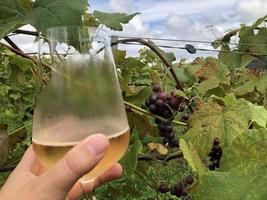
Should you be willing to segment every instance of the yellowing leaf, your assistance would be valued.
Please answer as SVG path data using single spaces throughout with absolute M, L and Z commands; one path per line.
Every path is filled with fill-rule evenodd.
M 221 84 L 229 85 L 230 83 L 229 71 L 225 65 L 217 62 L 218 63 L 211 62 L 209 63 L 208 63 L 195 73 L 195 77 L 201 79 L 199 80 L 204 80 L 200 83 L 199 88 L 199 92 L 204 95 L 208 90 L 218 87 Z
M 260 126 L 265 128 L 267 124 L 267 110 L 262 106 L 255 105 L 250 102 L 247 101 L 247 103 L 250 109 L 251 113 L 251 119 L 252 121 L 257 123 Z
M 168 149 L 164 146 L 162 144 L 156 143 L 149 143 L 148 146 L 149 150 L 152 151 L 156 150 L 160 155 L 167 155 L 168 153 Z
M 205 173 L 205 169 L 204 165 L 201 161 L 201 160 L 196 151 L 191 148 L 190 147 L 188 143 L 183 139 L 180 139 L 179 143 L 180 145 L 180 149 L 182 150 L 184 158 L 187 160 L 189 165 L 192 169 L 192 170 L 196 172 L 201 176 Z

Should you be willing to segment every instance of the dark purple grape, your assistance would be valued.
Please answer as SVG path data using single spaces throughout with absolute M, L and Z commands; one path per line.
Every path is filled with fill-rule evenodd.
M 180 104 L 179 107 L 178 111 L 181 112 L 183 112 L 185 110 L 186 106 L 185 104 Z
M 153 90 L 156 94 L 157 93 L 161 91 L 161 88 L 159 84 L 157 84 L 153 86 Z
M 221 153 L 222 152 L 222 148 L 219 146 L 213 146 L 212 151 L 213 152 L 216 154 L 217 153 Z
M 171 148 L 175 148 L 175 147 L 179 148 L 179 141 L 178 140 L 174 138 L 174 139 L 171 140 L 169 144 Z
M 150 99 L 147 99 L 145 102 L 145 104 L 148 108 L 150 104 Z
M 167 132 L 172 132 L 173 130 L 173 126 L 171 125 L 166 125 L 164 131 Z
M 170 99 L 168 104 L 171 105 L 169 106 L 176 110 L 179 108 L 179 104 L 175 98 L 176 97 L 172 97 L 171 100 Z
M 170 191 L 167 185 L 163 183 L 159 185 L 157 189 L 158 192 L 162 193 L 166 193 Z
M 150 100 L 150 104 L 155 104 L 157 100 L 157 95 L 155 94 L 151 96 Z
M 219 160 L 215 160 L 214 163 L 216 168 L 219 168 L 220 164 L 219 165 Z
M 170 101 L 172 99 L 172 95 L 171 94 L 167 94 L 167 99 L 165 100 Z
M 154 105 L 156 104 L 151 104 L 149 107 L 150 112 L 155 113 L 157 110 L 156 106 Z
M 188 113 L 184 113 L 182 116 L 181 121 L 186 122 L 187 122 L 189 118 L 189 114 Z
M 193 184 L 194 180 L 192 176 L 188 176 L 184 178 L 184 182 L 189 185 Z
M 169 144 L 170 140 L 169 142 L 169 139 L 164 137 L 163 140 L 163 144 L 166 144 L 164 145 Z
M 32 115 L 34 114 L 34 107 L 30 107 L 26 109 L 26 113 L 27 112 Z
M 166 133 L 162 131 L 160 131 L 159 134 L 161 137 L 166 137 Z
M 184 188 L 179 185 L 175 185 L 173 188 L 173 189 L 172 193 L 173 191 L 172 195 L 173 194 L 177 197 L 181 197 L 183 193 Z
M 176 195 L 176 191 L 175 191 L 174 187 L 170 189 L 170 193 L 173 195 Z
M 165 125 L 161 123 L 157 125 L 159 126 L 158 127 L 160 131 L 165 131 Z
M 187 196 L 188 193 L 187 192 L 185 188 L 183 188 L 183 190 L 181 192 L 181 196 Z
M 175 137 L 174 133 L 170 132 L 166 132 L 168 133 L 165 133 L 165 137 L 169 139 L 170 140 L 171 140 Z
M 164 110 L 162 114 L 163 117 L 166 118 L 170 118 L 172 115 L 171 111 L 168 109 L 169 110 Z
M 213 143 L 214 146 L 218 146 L 220 144 L 219 139 L 220 138 L 214 138 Z
M 157 94 L 157 98 L 163 101 L 165 101 L 167 98 L 167 93 L 163 92 L 161 92 Z
M 212 164 L 208 164 L 210 165 L 208 166 L 210 170 L 213 170 L 211 171 L 215 170 L 216 164 L 214 163 L 210 163 Z
M 164 102 L 163 101 L 159 99 L 159 100 L 156 101 L 156 107 L 159 108 L 163 106 L 164 104 Z
M 126 112 L 132 112 L 132 111 L 131 107 L 126 106 L 125 108 Z

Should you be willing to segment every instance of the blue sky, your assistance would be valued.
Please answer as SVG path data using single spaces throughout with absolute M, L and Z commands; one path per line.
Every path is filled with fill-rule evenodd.
M 151 37 L 164 38 L 197 40 L 212 41 L 224 35 L 227 30 L 237 28 L 242 23 L 251 23 L 257 19 L 257 18 L 267 14 L 267 0 L 89 0 L 90 7 L 90 11 L 97 10 L 108 12 L 124 12 L 129 13 L 140 12 L 141 14 L 137 16 L 128 24 L 123 26 L 124 30 L 121 32 L 113 32 L 108 30 L 110 34 L 114 34 L 128 36 Z M 26 36 L 17 36 L 12 38 L 24 51 L 29 52 L 34 51 L 33 42 L 32 44 L 33 39 Z M 188 58 L 192 59 L 197 56 L 206 56 L 212 54 L 209 52 L 198 52 L 194 55 L 191 55 L 181 50 L 176 50 L 175 53 L 178 58 Z M 122 45 L 120 47 L 127 50 L 128 55 L 136 55 L 138 52 L 138 46 Z M 178 42 L 157 42 L 157 44 L 184 46 L 185 43 Z M 194 43 L 192 44 L 199 48 L 212 48 L 210 45 L 201 43 Z M 30 29 L 28 26 L 24 29 Z

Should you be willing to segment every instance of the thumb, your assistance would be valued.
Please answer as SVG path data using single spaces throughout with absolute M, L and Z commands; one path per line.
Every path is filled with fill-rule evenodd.
M 97 134 L 89 137 L 82 142 L 78 144 L 72 149 L 60 160 L 56 164 L 53 168 L 49 170 L 40 177 L 44 184 L 43 186 L 49 191 L 53 191 L 55 195 L 57 194 L 68 193 L 75 183 L 85 174 L 92 170 L 94 166 L 98 163 L 103 156 L 107 149 L 109 144 L 107 137 L 101 134 Z

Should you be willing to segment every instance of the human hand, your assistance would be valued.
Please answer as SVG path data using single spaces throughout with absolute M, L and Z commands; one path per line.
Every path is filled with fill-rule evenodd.
M 103 134 L 97 134 L 87 138 L 82 142 L 78 144 L 73 148 L 60 160 L 56 163 L 54 167 L 42 173 L 42 167 L 39 163 L 36 156 L 33 151 L 32 147 L 29 147 L 22 159 L 16 168 L 12 173 L 3 187 L 0 192 L 0 200 L 15 200 L 19 198 L 21 200 L 64 200 L 67 198 L 70 200 L 75 200 L 77 199 L 86 192 L 90 192 L 94 188 L 108 181 L 118 178 L 122 172 L 121 166 L 117 163 L 99 177 L 90 185 L 83 185 L 78 181 L 82 176 L 90 171 L 100 161 L 108 147 L 109 143 L 108 139 Z

